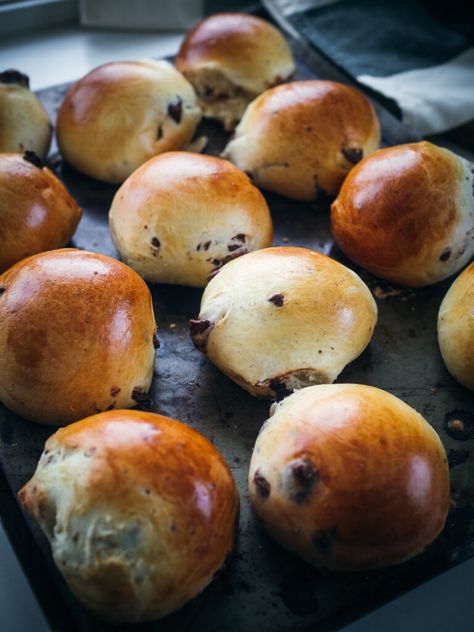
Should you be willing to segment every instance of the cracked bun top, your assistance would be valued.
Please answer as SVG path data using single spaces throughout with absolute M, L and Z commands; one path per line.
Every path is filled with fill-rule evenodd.
M 227 129 L 232 129 L 240 119 L 248 103 L 263 91 L 288 79 L 295 72 L 295 66 L 290 49 L 281 32 L 270 23 L 255 16 L 242 13 L 220 13 L 206 18 L 197 24 L 185 37 L 176 60 L 176 66 L 191 82 L 195 88 L 205 115 L 222 121 Z
M 249 174 L 257 185 L 287 197 L 305 201 L 311 201 L 322 195 L 336 195 L 346 175 L 357 162 L 377 148 L 380 142 L 380 127 L 375 111 L 367 98 L 358 89 L 332 81 L 309 80 L 288 83 L 265 91 L 249 105 L 233 137 L 225 148 L 223 155 Z
M 438 339 L 442 356 L 447 368 L 453 377 L 465 387 L 474 391 L 474 263 L 471 263 L 457 278 L 450 287 L 441 304 L 438 317 Z
M 131 175 L 116 193 L 110 211 L 110 226 L 114 242 L 123 260 L 148 281 L 203 287 L 207 284 L 209 275 L 228 261 L 248 252 L 270 246 L 272 239 L 272 224 L 269 209 L 263 196 L 244 173 L 227 161 L 214 157 L 183 152 L 170 152 L 151 159 Z
M 425 419 L 411 407 L 388 392 L 369 386 L 349 384 L 315 386 L 301 390 L 272 407 L 270 419 L 263 426 L 257 439 L 251 459 L 248 482 L 250 503 L 269 534 L 283 546 L 312 564 L 337 571 L 362 570 L 399 563 L 419 553 L 435 539 L 444 526 L 449 506 L 449 473 L 445 451 L 438 435 Z
M 72 249 L 61 249 L 43 253 L 24 259 L 0 276 L 0 401 L 14 412 L 34 422 L 62 425 L 107 409 L 132 407 L 145 398 L 151 384 L 155 355 L 154 342 L 155 324 L 150 291 L 142 279 L 127 266 L 110 257 L 90 252 Z
M 75 596 L 94 613 L 114 623 L 145 621 L 162 617 L 181 607 L 209 584 L 232 549 L 238 521 L 239 499 L 234 479 L 223 457 L 209 441 L 189 426 L 164 416 L 137 411 L 116 410 L 95 415 L 58 431 L 48 439 L 34 476 L 19 493 L 20 501 L 31 516 L 36 519 L 50 542 L 55 563 Z
M 25 257 L 41 252 L 65 246 L 73 236 L 81 216 L 82 212 L 61 181 L 44 164 L 33 152 L 29 151 L 22 156 L 18 154 L 0 154 L 0 274 Z
M 348 257 L 375 275 L 395 283 L 415 287 L 429 285 L 444 279 L 461 269 L 474 255 L 474 205 L 472 165 L 452 152 L 425 141 L 382 149 L 365 159 L 354 168 L 345 181 L 337 199 L 332 205 L 331 222 L 334 236 L 339 246 Z
M 274 247 L 247 254 L 226 264 L 209 283 L 204 292 L 198 319 L 190 321 L 191 336 L 197 348 L 205 352 L 210 360 L 225 374 L 253 395 L 279 399 L 293 390 L 315 384 L 332 382 L 347 364 L 363 351 L 371 339 L 377 318 L 377 308 L 369 289 L 355 273 L 336 261 L 320 253 L 304 248 Z
M 137 61 L 108 63 L 93 70 L 78 82 L 68 91 L 58 114 L 57 130 L 58 142 L 62 155 L 73 167 L 91 177 L 111 183 L 120 183 L 149 158 L 163 152 L 183 148 L 190 142 L 202 115 L 192 86 L 168 61 L 141 60 Z
M 28 150 L 33 151 L 43 159 L 47 154 L 51 143 L 52 127 L 48 115 L 38 98 L 29 88 L 29 77 L 16 70 L 10 69 L 0 72 L 0 153 L 22 153 Z

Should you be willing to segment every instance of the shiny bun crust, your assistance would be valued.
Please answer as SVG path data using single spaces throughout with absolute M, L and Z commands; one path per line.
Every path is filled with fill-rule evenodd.
M 0 273 L 25 257 L 44 251 L 65 246 L 74 234 L 82 212 L 59 179 L 34 156 L 32 164 L 28 158 L 32 155 L 28 152 L 25 158 L 18 154 L 0 154 Z
M 151 413 L 118 410 L 95 415 L 58 431 L 48 440 L 34 476 L 19 493 L 21 502 L 30 515 L 36 519 L 50 542 L 54 560 L 72 592 L 85 606 L 101 617 L 115 623 L 145 621 L 162 617 L 181 607 L 209 584 L 232 548 L 238 519 L 239 499 L 234 479 L 224 459 L 209 441 L 188 426 L 172 419 Z
M 312 564 L 337 571 L 362 570 L 400 563 L 419 553 L 434 540 L 443 528 L 448 511 L 449 493 L 449 473 L 445 451 L 437 434 L 421 415 L 402 401 L 387 392 L 368 386 L 347 384 L 306 388 L 273 407 L 273 415 L 264 425 L 256 441 L 249 469 L 249 495 L 252 506 L 268 533 L 283 546 Z
M 272 245 L 272 223 L 268 207 L 262 195 L 245 174 L 228 162 L 218 158 L 184 152 L 170 152 L 152 159 L 131 175 L 115 195 L 110 212 L 110 226 L 114 242 L 123 260 L 149 281 L 202 287 L 207 284 L 210 273 L 231 259 L 250 251 Z
M 201 114 L 193 88 L 183 76 L 167 61 L 140 60 L 142 61 L 108 63 L 93 70 L 70 89 L 63 102 L 59 111 L 57 127 L 58 144 L 65 159 L 78 170 L 94 178 L 112 183 L 120 183 L 149 158 L 163 152 L 182 148 L 189 143 L 200 120 Z
M 80 250 L 62 249 L 39 254 L 19 262 L 0 277 L 0 401 L 14 412 L 34 422 L 62 425 L 110 408 L 126 408 L 146 399 L 152 378 L 155 352 L 153 343 L 155 324 L 150 293 L 144 281 L 130 268 L 110 257 Z
M 473 175 L 468 162 L 450 151 L 427 142 L 421 142 L 392 147 L 380 150 L 357 165 L 345 181 L 337 199 L 332 206 L 331 221 L 335 239 L 348 257 L 375 275 L 398 284 L 416 287 L 435 283 L 455 273 L 469 261 L 474 253 L 474 212 Z
M 225 374 L 253 395 L 279 398 L 296 389 L 316 384 L 332 382 L 347 364 L 358 356 L 370 342 L 377 318 L 377 309 L 370 291 L 356 274 L 341 264 L 322 254 L 303 248 L 275 247 L 248 254 L 228 263 L 210 282 L 204 292 L 198 319 L 190 321 L 191 335 L 195 345 Z
M 22 153 L 26 150 L 31 150 L 41 157 L 45 157 L 49 150 L 52 133 L 52 127 L 47 114 L 37 97 L 29 88 L 29 77 L 15 70 L 8 70 L 0 73 L 0 153 Z
M 374 110 L 367 98 L 358 90 L 349 86 L 329 81 L 310 80 L 290 83 L 268 90 L 262 94 L 249 105 L 235 133 L 222 154 L 244 171 L 248 172 L 257 185 L 290 198 L 309 201 L 314 200 L 320 195 L 337 193 L 345 177 L 355 163 L 378 147 L 380 140 L 380 126 Z
M 240 119 L 248 103 L 263 91 L 288 79 L 296 71 L 291 52 L 286 41 L 279 30 L 266 21 L 252 15 L 240 13 L 221 13 L 206 18 L 186 35 L 176 59 L 176 66 L 192 83 L 196 91 L 205 116 L 220 120 L 228 130 L 233 129 Z
M 474 391 L 474 262 L 459 275 L 452 285 L 441 303 L 438 318 L 438 338 L 442 357 L 449 371 L 455 379 L 467 388 Z

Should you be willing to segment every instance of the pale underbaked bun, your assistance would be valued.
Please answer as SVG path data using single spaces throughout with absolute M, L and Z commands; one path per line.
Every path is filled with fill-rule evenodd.
M 155 354 L 154 343 L 155 323 L 150 292 L 144 281 L 129 267 L 108 256 L 72 249 L 61 249 L 38 254 L 19 262 L 0 276 L 0 401 L 14 412 L 34 422 L 61 425 L 107 409 L 131 407 L 147 397 L 152 378 Z
M 39 156 L 43 158 L 47 155 L 51 143 L 52 127 L 48 115 L 37 97 L 29 88 L 29 76 L 12 69 L 0 73 L 0 153 L 6 153 L 15 152 L 22 153 L 27 150 L 33 151 Z
M 23 157 L 19 154 L 0 154 L 0 273 L 25 257 L 44 251 L 65 246 L 73 236 L 81 216 L 82 212 L 63 184 L 44 164 L 34 153 L 27 151 Z
M 202 287 L 206 285 L 210 274 L 229 260 L 248 252 L 272 245 L 272 225 L 270 212 L 263 196 L 245 174 L 228 162 L 218 158 L 184 152 L 171 152 L 153 158 L 131 175 L 115 195 L 110 212 L 110 227 L 115 245 L 123 260 L 148 281 Z
M 473 176 L 469 162 L 450 151 L 427 142 L 421 142 L 381 149 L 355 167 L 346 180 L 337 199 L 332 205 L 331 220 L 334 236 L 341 249 L 351 259 L 375 275 L 398 284 L 416 287 L 435 283 L 455 273 L 469 261 L 474 253 L 474 211 Z
M 448 511 L 449 495 L 449 473 L 445 451 L 438 435 L 423 417 L 401 400 L 382 390 L 365 385 L 342 384 L 309 387 L 272 406 L 270 419 L 264 424 L 257 439 L 250 464 L 248 484 L 251 505 L 269 534 L 283 546 L 312 564 L 338 571 L 361 570 L 399 563 L 418 554 L 437 537 L 444 525 Z
M 305 248 L 275 247 L 248 254 L 226 264 L 210 282 L 203 293 L 199 318 L 190 322 L 191 336 L 195 345 L 224 373 L 247 391 L 256 396 L 281 398 L 294 390 L 315 384 L 332 382 L 347 364 L 363 351 L 371 339 L 377 318 L 377 308 L 369 289 L 354 272 L 327 256 Z
M 281 32 L 268 22 L 255 16 L 242 13 L 220 13 L 206 18 L 197 24 L 185 37 L 176 60 L 176 66 L 193 85 L 197 93 L 204 116 L 221 121 L 227 130 L 233 129 L 242 116 L 248 104 L 263 91 L 288 79 L 296 71 L 291 51 Z
M 470 264 L 458 277 L 450 287 L 441 304 L 438 316 L 438 339 L 442 356 L 448 370 L 457 381 L 470 390 L 474 390 L 474 263 Z
M 211 581 L 232 548 L 236 532 L 239 508 L 239 498 L 234 479 L 223 457 L 209 441 L 187 425 L 160 415 L 135 411 L 116 410 L 89 417 L 58 431 L 48 439 L 34 476 L 18 494 L 23 506 L 38 522 L 50 542 L 54 560 L 74 595 L 88 608 L 98 615 L 115 623 L 144 621 L 162 617 L 179 608 L 205 588 Z
M 201 114 L 192 85 L 167 61 L 141 60 L 137 61 L 108 63 L 93 70 L 73 86 L 66 95 L 58 114 L 57 129 L 58 144 L 65 159 L 78 170 L 94 178 L 112 183 L 120 183 L 149 158 L 163 152 L 183 148 L 189 143 L 201 118 Z
M 223 152 L 223 156 L 248 173 L 257 185 L 290 198 L 311 201 L 322 195 L 333 195 L 337 193 L 343 180 L 355 163 L 378 147 L 380 142 L 380 127 L 375 111 L 366 97 L 355 88 L 331 81 L 310 80 L 288 83 L 266 91 L 249 105 L 233 137 Z

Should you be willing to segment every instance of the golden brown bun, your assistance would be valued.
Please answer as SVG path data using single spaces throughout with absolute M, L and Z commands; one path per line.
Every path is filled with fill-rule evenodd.
M 358 90 L 349 86 L 329 81 L 310 80 L 288 83 L 266 91 L 249 105 L 235 133 L 222 154 L 251 176 L 257 185 L 290 198 L 309 201 L 314 200 L 321 194 L 336 194 L 346 175 L 356 162 L 378 147 L 380 140 L 380 126 L 374 110 L 367 98 Z
M 24 158 L 18 154 L 0 154 L 0 273 L 25 257 L 44 251 L 65 246 L 73 236 L 81 216 L 82 212 L 60 180 L 34 155 L 27 151 Z
M 283 546 L 312 564 L 338 571 L 361 570 L 399 563 L 419 553 L 434 540 L 443 528 L 448 511 L 449 491 L 449 473 L 445 451 L 437 434 L 421 415 L 402 401 L 383 390 L 363 385 L 340 384 L 303 389 L 272 408 L 273 415 L 264 425 L 257 439 L 250 464 L 249 479 L 250 502 L 269 534 Z
M 110 212 L 110 226 L 114 242 L 123 260 L 148 281 L 204 287 L 211 272 L 229 260 L 250 251 L 272 245 L 272 223 L 268 207 L 262 195 L 245 174 L 228 162 L 218 158 L 184 152 L 170 152 L 152 159 L 132 174 L 115 195 Z
M 47 114 L 37 97 L 29 88 L 29 77 L 15 70 L 6 70 L 0 74 L 0 153 L 18 152 L 22 153 L 26 150 L 34 151 L 38 156 L 44 158 L 47 154 L 51 143 L 52 127 Z
M 346 179 L 338 197 L 332 206 L 331 221 L 335 239 L 348 257 L 377 276 L 399 284 L 415 287 L 432 284 L 452 275 L 466 264 L 474 253 L 474 213 L 473 176 L 468 162 L 450 151 L 427 142 L 422 142 L 381 149 L 357 165 Z
M 190 321 L 191 335 L 195 345 L 225 374 L 253 395 L 273 398 L 310 385 L 332 382 L 347 364 L 358 356 L 370 342 L 377 318 L 377 309 L 373 298 L 367 287 L 355 273 L 329 257 L 305 248 L 275 247 L 248 254 L 226 264 L 210 282 L 204 292 L 198 319 Z
M 58 143 L 64 158 L 77 169 L 94 178 L 113 183 L 120 183 L 149 158 L 160 153 L 185 147 L 190 141 L 201 118 L 201 114 L 192 85 L 167 61 L 141 60 L 142 61 L 108 63 L 93 70 L 73 86 L 66 95 L 58 115 L 57 129 Z
M 153 342 L 155 323 L 150 292 L 142 279 L 129 267 L 107 256 L 73 249 L 62 249 L 39 254 L 21 261 L 0 276 L 0 401 L 16 413 L 32 421 L 49 424 L 65 424 L 109 408 L 124 408 L 133 406 L 146 397 L 152 378 L 155 354 Z
M 197 93 L 204 115 L 221 121 L 226 129 L 233 129 L 240 119 L 248 103 L 266 89 L 285 81 L 295 72 L 295 66 L 290 49 L 281 32 L 268 22 L 255 16 L 242 13 L 220 13 L 206 18 L 197 24 L 185 37 L 176 60 L 176 66 L 192 83 Z
M 470 264 L 456 279 L 445 296 L 441 304 L 438 317 L 438 338 L 442 357 L 449 371 L 457 381 L 470 390 L 474 390 L 474 263 Z
M 23 506 L 38 522 L 51 544 L 54 560 L 74 595 L 88 608 L 98 615 L 115 623 L 145 621 L 162 617 L 181 607 L 209 584 L 232 548 L 238 519 L 239 499 L 234 479 L 222 456 L 207 439 L 186 425 L 164 416 L 145 412 L 117 410 L 95 415 L 58 431 L 48 440 L 34 476 L 19 493 Z

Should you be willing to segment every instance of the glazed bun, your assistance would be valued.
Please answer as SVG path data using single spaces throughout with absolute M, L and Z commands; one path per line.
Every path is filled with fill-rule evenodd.
M 114 623 L 145 621 L 160 618 L 181 607 L 200 592 L 210 583 L 232 548 L 236 532 L 239 507 L 239 497 L 233 477 L 223 457 L 209 441 L 185 424 L 157 414 L 119 410 L 95 415 L 57 431 L 47 442 L 34 476 L 18 494 L 23 506 L 38 522 L 51 544 L 54 560 L 76 598 L 96 614 Z
M 247 391 L 256 396 L 279 398 L 294 390 L 316 384 L 332 382 L 347 364 L 358 356 L 370 342 L 377 318 L 377 309 L 370 291 L 356 274 L 341 264 L 322 254 L 303 248 L 276 247 L 250 253 L 230 262 L 210 281 L 203 294 L 199 318 L 190 322 L 191 336 L 195 345 L 224 373 Z
M 206 18 L 187 34 L 182 44 L 176 60 L 176 66 L 193 85 L 197 93 L 204 116 L 221 121 L 227 130 L 233 129 L 240 119 L 248 104 L 263 91 L 288 79 L 295 72 L 295 66 L 290 49 L 281 32 L 268 22 L 255 16 L 242 13 L 221 13 Z
M 34 422 L 61 425 L 107 409 L 131 407 L 147 397 L 153 374 L 155 353 L 153 344 L 155 323 L 150 292 L 142 279 L 130 268 L 110 257 L 80 250 L 62 249 L 42 253 L 21 261 L 0 276 L 0 401 L 14 412 Z
M 348 176 L 337 199 L 332 206 L 331 220 L 334 236 L 341 249 L 352 260 L 375 275 L 398 284 L 415 287 L 433 284 L 457 272 L 469 261 L 474 253 L 474 212 L 473 175 L 468 162 L 450 151 L 427 142 L 421 142 L 382 149 L 360 163 Z
M 449 371 L 455 379 L 467 388 L 474 391 L 474 263 L 470 264 L 458 277 L 452 285 L 441 303 L 438 318 L 438 338 L 442 357 Z
M 65 246 L 73 236 L 81 216 L 81 210 L 62 183 L 44 164 L 36 155 L 28 150 L 23 157 L 19 154 L 0 154 L 0 273 L 25 257 L 44 251 Z
M 262 195 L 245 174 L 228 162 L 214 157 L 182 152 L 170 152 L 152 159 L 132 174 L 115 195 L 110 212 L 110 226 L 114 242 L 123 260 L 149 281 L 202 287 L 206 285 L 210 273 L 231 259 L 250 251 L 272 245 L 272 223 L 268 207 Z
M 37 155 L 43 158 L 47 155 L 51 143 L 52 127 L 48 115 L 37 97 L 29 88 L 29 76 L 12 69 L 0 73 L 0 153 L 22 153 L 28 150 L 34 151 Z
M 435 539 L 442 529 L 448 512 L 449 492 L 449 473 L 445 451 L 437 434 L 421 415 L 393 395 L 374 387 L 350 384 L 340 384 L 303 389 L 272 408 L 273 416 L 264 424 L 255 444 L 249 471 L 249 494 L 251 505 L 268 533 L 283 546 L 312 564 L 336 571 L 362 570 L 400 563 L 418 554 Z
M 378 147 L 380 140 L 380 127 L 375 111 L 366 97 L 356 89 L 349 86 L 329 81 L 310 80 L 290 83 L 268 90 L 262 94 L 249 105 L 233 137 L 225 149 L 223 155 L 244 171 L 248 172 L 257 185 L 290 198 L 309 201 L 314 200 L 320 195 L 333 195 L 337 193 L 343 180 L 355 163 Z
M 142 61 L 108 63 L 96 68 L 75 84 L 68 92 L 60 108 L 57 125 L 58 144 L 65 159 L 78 170 L 94 178 L 112 183 L 120 183 L 149 158 L 166 151 L 184 148 L 190 141 L 201 118 L 201 114 L 192 85 L 167 61 L 140 60 Z

